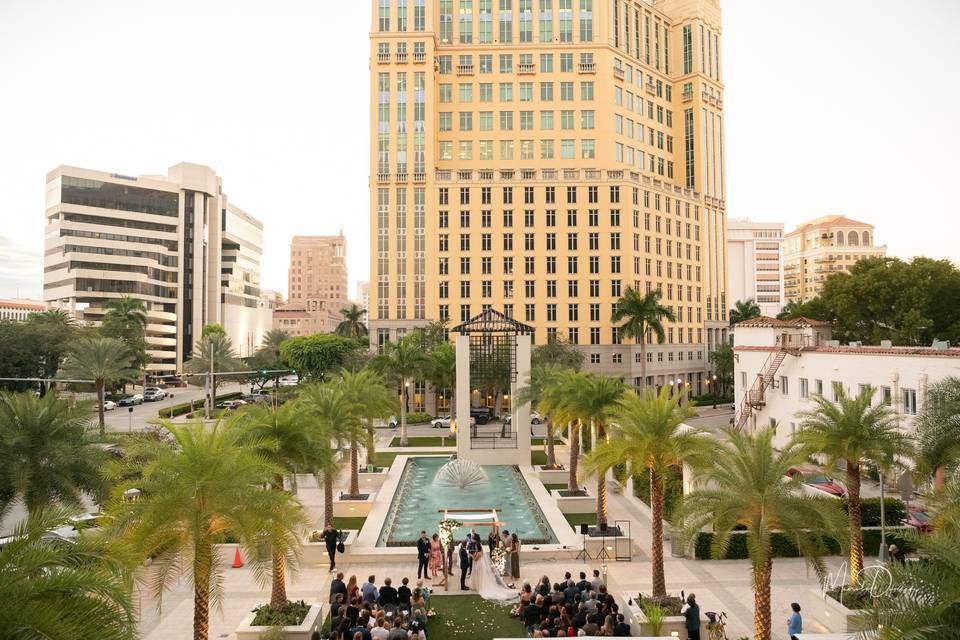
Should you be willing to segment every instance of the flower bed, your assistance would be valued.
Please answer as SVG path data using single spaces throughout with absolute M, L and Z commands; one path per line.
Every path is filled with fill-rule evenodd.
M 310 606 L 302 600 L 296 602 L 292 601 L 288 602 L 286 606 L 280 609 L 275 609 L 269 604 L 265 604 L 255 608 L 252 612 L 255 614 L 250 626 L 299 626 L 303 621 L 309 612 Z
M 308 605 L 302 601 L 295 603 L 290 603 L 284 613 L 275 612 L 267 605 L 262 605 L 249 614 L 235 631 L 236 640 L 261 640 L 267 637 L 274 637 L 278 628 L 287 640 L 310 640 L 312 634 L 320 629 L 323 622 L 322 614 L 323 610 L 320 604 Z M 283 624 L 282 620 L 294 620 L 300 616 L 300 622 L 296 624 L 291 623 Z M 253 624 L 265 621 L 265 624 Z M 271 624 L 274 619 L 279 622 Z

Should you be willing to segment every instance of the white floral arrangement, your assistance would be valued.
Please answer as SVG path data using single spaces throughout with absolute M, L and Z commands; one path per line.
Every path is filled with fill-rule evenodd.
M 504 547 L 498 546 L 491 551 L 491 558 L 492 564 L 500 575 L 504 574 L 506 559 L 508 555 Z
M 462 522 L 452 519 L 444 519 L 439 524 L 439 538 L 442 548 L 446 549 L 453 537 L 453 533 L 458 527 L 464 526 Z

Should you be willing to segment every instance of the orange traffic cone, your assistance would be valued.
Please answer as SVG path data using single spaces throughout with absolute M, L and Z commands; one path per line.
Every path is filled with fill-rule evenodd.
M 243 563 L 240 552 L 240 551 L 238 546 L 235 551 L 235 555 L 232 566 L 234 568 L 239 568 L 243 567 Z

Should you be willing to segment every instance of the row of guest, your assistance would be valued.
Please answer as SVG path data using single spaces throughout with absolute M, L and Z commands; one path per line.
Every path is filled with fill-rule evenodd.
M 356 608 L 365 605 L 393 606 L 408 610 L 418 605 L 425 608 L 429 598 L 429 590 L 423 586 L 422 581 L 418 581 L 414 589 L 409 588 L 409 579 L 404 577 L 399 588 L 393 587 L 391 578 L 385 578 L 382 585 L 378 587 L 376 583 L 376 576 L 371 574 L 363 585 L 358 585 L 356 575 L 351 575 L 347 583 L 344 583 L 344 573 L 338 573 L 331 583 L 329 601 L 333 605 L 341 604 Z
M 527 632 L 535 637 L 612 636 L 625 637 L 630 636 L 630 626 L 619 612 L 614 597 L 608 593 L 598 571 L 594 571 L 594 580 L 588 580 L 585 572 L 580 572 L 579 581 L 575 581 L 570 573 L 566 573 L 563 580 L 551 585 L 548 577 L 544 576 L 534 589 L 529 583 L 524 584 L 520 596 L 520 602 L 515 612 L 522 621 Z

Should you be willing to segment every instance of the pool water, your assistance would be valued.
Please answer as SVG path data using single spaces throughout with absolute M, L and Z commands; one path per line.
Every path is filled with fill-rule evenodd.
M 505 529 L 518 535 L 524 544 L 557 543 L 556 537 L 517 468 L 505 465 L 483 466 L 489 481 L 461 489 L 453 487 L 434 487 L 433 481 L 438 471 L 450 459 L 445 456 L 431 457 L 413 457 L 408 459 L 376 546 L 413 546 L 423 529 L 430 535 L 438 531 L 438 523 L 443 517 L 440 510 L 446 508 L 475 509 L 479 512 L 496 508 Z M 463 527 L 454 532 L 454 539 L 464 538 L 471 525 L 468 521 Z M 476 526 L 477 531 L 485 542 L 489 527 Z M 456 519 L 456 514 L 450 514 L 451 519 Z

